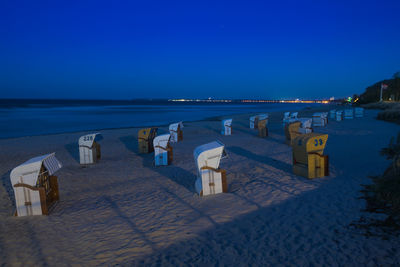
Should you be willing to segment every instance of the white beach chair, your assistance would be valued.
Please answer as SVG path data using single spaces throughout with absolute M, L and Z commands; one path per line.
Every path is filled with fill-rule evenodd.
M 259 114 L 258 116 L 259 118 L 257 119 L 262 120 L 266 120 L 264 119 L 268 120 L 269 118 L 269 114 L 267 113 L 262 113 L 264 114 Z
M 222 121 L 222 129 L 221 134 L 224 135 L 231 135 L 232 133 L 232 119 L 226 119 Z
M 251 129 L 255 129 L 257 126 L 258 119 L 258 115 L 254 115 L 256 116 L 252 116 L 249 118 L 250 128 Z
M 258 121 L 261 120 L 267 119 L 268 121 L 269 115 L 268 113 L 263 113 L 265 114 L 260 114 L 253 116 L 251 116 L 249 120 L 250 122 L 250 129 L 257 129 L 258 127 Z
M 172 147 L 169 145 L 170 139 L 170 134 L 163 134 L 165 135 L 160 135 L 155 137 L 153 143 L 154 148 L 155 166 L 163 166 L 171 164 L 173 157 L 172 151 Z
M 256 116 L 251 116 L 250 119 L 250 129 L 255 129 L 255 128 L 257 124 L 258 119 L 258 115 L 254 115 Z
M 356 118 L 360 118 L 364 116 L 364 108 L 360 107 L 356 107 L 355 110 L 355 116 Z
M 285 112 L 284 114 L 283 121 L 283 125 L 287 125 L 285 124 L 289 123 L 290 117 L 290 112 Z
M 290 114 L 290 119 L 297 119 L 298 117 L 298 112 L 294 112 Z
M 169 130 L 171 137 L 171 138 L 170 142 L 172 143 L 177 142 L 183 140 L 183 133 L 182 129 L 183 127 L 183 123 L 181 122 L 177 122 L 179 123 L 174 123 L 170 125 L 169 126 Z
M 195 189 L 197 193 L 201 196 L 216 194 L 224 192 L 227 192 L 226 171 L 219 168 L 220 161 L 222 156 L 224 152 L 224 144 L 216 141 L 210 143 L 199 146 L 194 150 L 194 157 L 198 173 L 197 178 L 195 184 Z
M 334 109 L 332 110 L 330 110 L 330 118 L 332 119 L 336 119 L 336 110 Z
M 324 114 L 320 112 L 316 112 L 318 113 L 314 113 L 312 117 L 312 124 L 315 128 L 316 125 L 317 127 L 321 127 L 325 126 L 325 123 Z
M 336 113 L 336 121 L 342 121 L 343 117 L 343 110 L 337 110 Z
M 14 190 L 16 209 L 16 216 L 41 215 L 48 215 L 50 207 L 59 200 L 59 194 L 57 176 L 52 175 L 62 167 L 62 165 L 56 158 L 54 153 L 45 155 L 33 158 L 20 165 L 13 169 L 10 175 L 10 180 Z
M 344 112 L 344 119 L 353 119 L 354 117 L 353 113 L 353 109 L 345 109 Z
M 79 139 L 79 146 L 80 164 L 82 165 L 86 165 L 96 163 L 101 157 L 101 151 L 100 144 L 98 144 L 98 140 L 101 136 L 101 134 L 97 133 L 93 133 L 95 134 L 90 134 L 82 136 Z
M 299 129 L 298 128 L 299 133 L 304 134 L 313 132 L 312 125 L 312 118 L 301 118 L 297 119 L 301 122 L 301 125 Z
M 330 113 L 326 112 L 322 112 L 322 118 L 324 121 L 325 127 L 328 123 L 328 114 Z

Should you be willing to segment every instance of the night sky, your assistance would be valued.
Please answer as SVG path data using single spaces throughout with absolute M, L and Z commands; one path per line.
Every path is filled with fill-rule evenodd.
M 389 78 L 400 69 L 400 1 L 210 1 L 33 1 L 1 0 L 0 8 L 0 98 L 52 98 L 97 99 L 168 98 L 246 98 L 265 99 L 342 97 L 363 92 L 366 87 L 382 79 Z

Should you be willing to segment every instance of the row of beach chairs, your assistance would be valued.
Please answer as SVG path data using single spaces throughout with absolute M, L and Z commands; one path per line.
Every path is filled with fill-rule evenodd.
M 53 153 L 31 159 L 13 169 L 10 175 L 10 179 L 14 190 L 16 206 L 15 216 L 37 215 L 48 214 L 51 206 L 59 200 L 58 180 L 54 173 L 60 169 L 62 166 Z M 329 175 L 329 163 L 328 156 L 323 153 L 328 138 L 327 134 L 315 133 L 312 126 L 320 126 L 327 116 L 323 114 L 318 115 L 318 119 L 310 118 L 298 118 L 298 112 L 290 114 L 285 113 L 283 118 L 285 129 L 286 143 L 292 147 L 294 173 L 311 179 Z M 215 141 L 198 146 L 193 153 L 198 174 L 195 183 L 195 190 L 201 196 L 227 192 L 226 170 L 219 168 L 220 162 L 226 155 L 224 144 L 219 141 Z M 139 130 L 138 135 L 138 153 L 154 153 L 154 166 L 168 165 L 172 163 L 173 156 L 171 143 L 183 141 L 183 123 L 179 122 L 170 125 L 168 134 L 157 135 L 157 127 L 151 127 Z M 99 142 L 101 134 L 95 133 L 80 137 L 78 142 L 79 146 L 80 165 L 95 164 L 101 157 L 101 148 Z M 267 127 L 269 114 L 259 114 L 249 118 L 250 124 L 250 129 L 258 129 L 260 137 L 268 137 Z M 222 135 L 232 135 L 232 119 L 224 119 L 222 123 Z
M 334 109 L 330 111 L 330 118 L 337 121 L 341 121 L 344 119 L 349 119 L 360 118 L 364 116 L 364 108 L 358 107 L 354 108 L 349 108 L 342 110 L 338 110 Z

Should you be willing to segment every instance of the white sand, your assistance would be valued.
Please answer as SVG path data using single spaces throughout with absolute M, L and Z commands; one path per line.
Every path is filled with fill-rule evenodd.
M 265 139 L 257 138 L 256 131 L 248 129 L 248 115 L 233 116 L 233 136 L 220 136 L 220 121 L 185 123 L 183 142 L 174 145 L 174 161 L 172 166 L 153 167 L 153 154 L 137 155 L 137 129 L 127 129 L 102 131 L 104 138 L 101 142 L 103 158 L 97 165 L 82 169 L 78 162 L 77 140 L 83 133 L 64 134 L 0 140 L 0 173 L 2 181 L 0 188 L 0 265 L 12 266 L 115 265 L 209 265 L 244 266 L 286 265 L 371 266 L 400 265 L 400 238 L 383 239 L 378 237 L 366 237 L 348 224 L 360 218 L 365 202 L 359 199 L 361 184 L 370 183 L 368 176 L 382 173 L 389 163 L 378 153 L 400 129 L 397 125 L 375 120 L 376 112 L 368 110 L 365 118 L 330 123 L 317 131 L 329 134 L 326 152 L 330 157 L 331 176 L 311 181 L 292 174 L 291 148 L 284 144 L 284 135 L 279 114 L 274 114 L 269 126 L 270 136 Z M 49 216 L 13 217 L 14 207 L 9 196 L 9 173 L 15 167 L 32 157 L 54 151 L 64 166 L 58 173 L 61 200 Z M 201 198 L 194 193 L 195 169 L 193 151 L 195 147 L 216 139 L 225 143 L 229 158 L 223 160 L 220 167 L 227 170 L 229 193 Z M 162 127 L 159 132 L 166 131 L 168 127 Z

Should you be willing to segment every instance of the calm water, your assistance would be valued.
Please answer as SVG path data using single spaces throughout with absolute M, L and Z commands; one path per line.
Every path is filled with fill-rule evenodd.
M 61 103 L 29 104 L 0 106 L 0 138 L 8 138 L 37 135 L 93 130 L 141 126 L 151 126 L 164 125 L 172 122 L 183 121 L 194 121 L 216 116 L 244 113 L 281 111 L 285 110 L 290 111 L 299 110 L 311 104 L 215 104 L 208 103 L 198 104 L 167 103 L 163 104 L 102 105 L 87 105 L 75 102 L 72 106 L 70 101 L 68 105 Z

